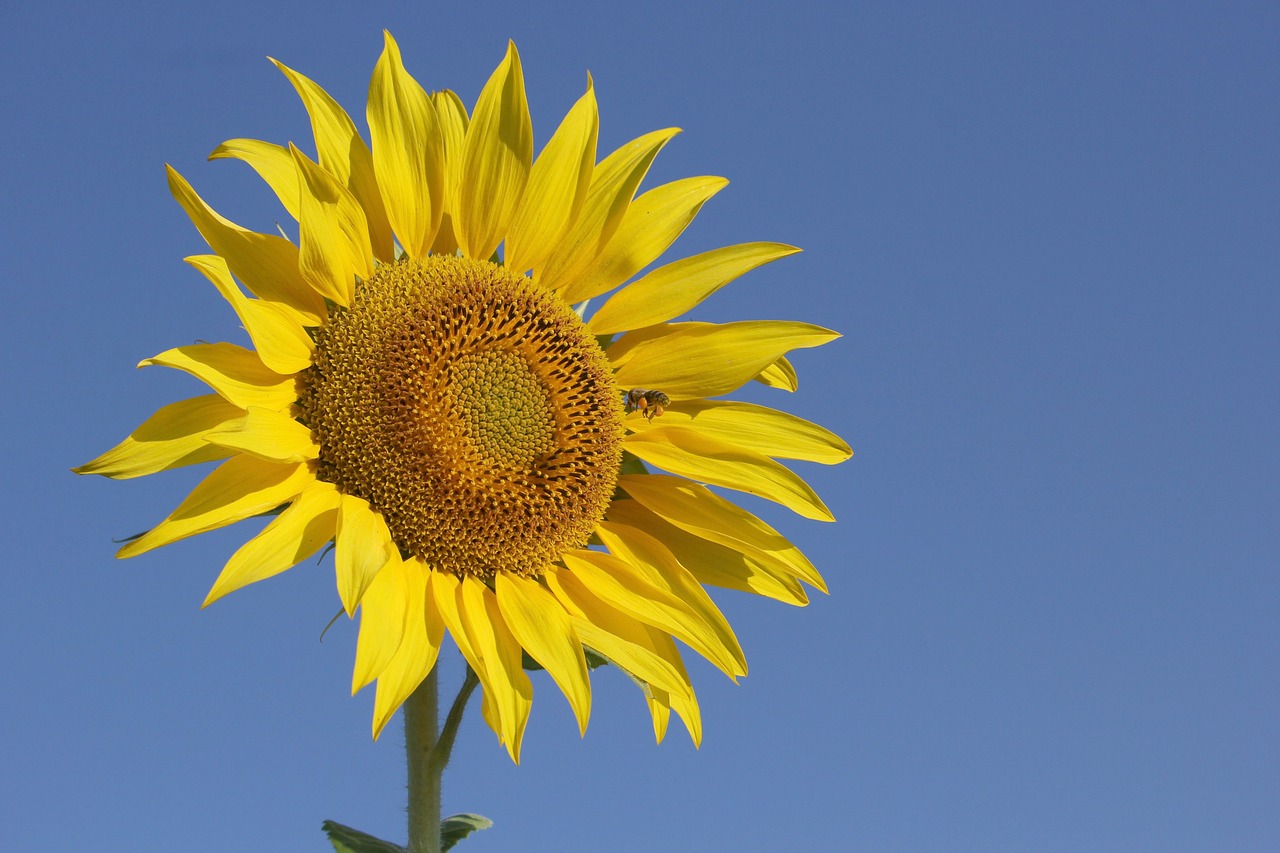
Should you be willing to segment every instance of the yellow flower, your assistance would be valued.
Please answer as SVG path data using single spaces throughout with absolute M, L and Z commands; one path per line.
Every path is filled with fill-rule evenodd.
M 310 114 L 319 162 L 297 149 L 244 138 L 224 142 L 211 156 L 240 159 L 256 170 L 299 224 L 299 241 L 243 229 L 212 210 L 172 168 L 170 188 L 214 253 L 186 258 L 216 287 L 239 317 L 255 348 L 215 342 L 178 347 L 141 362 L 185 370 L 215 392 L 165 406 L 110 452 L 75 470 L 125 479 L 201 462 L 223 460 L 166 519 L 118 551 L 124 558 L 253 516 L 279 514 L 232 555 L 204 602 L 284 571 L 334 541 L 338 594 L 349 617 L 361 610 L 352 692 L 376 680 L 374 736 L 433 668 L 446 629 L 482 682 L 484 716 L 516 761 L 533 694 L 522 652 L 541 664 L 564 693 L 584 731 L 592 704 L 585 648 L 619 666 L 643 686 L 659 741 L 674 709 L 698 743 L 702 731 L 695 695 L 674 640 L 679 640 L 734 678 L 747 672 L 740 644 L 703 585 L 743 590 L 799 605 L 808 601 L 800 582 L 826 589 L 812 563 L 772 528 L 703 484 L 755 494 L 819 521 L 833 519 L 814 491 L 773 457 L 835 463 L 850 457 L 848 445 L 823 428 L 774 409 L 720 398 L 752 380 L 794 390 L 788 351 L 834 340 L 832 331 L 795 321 L 671 322 L 737 276 L 798 250 L 775 242 L 733 245 L 662 265 L 615 291 L 586 321 L 581 303 L 615 290 L 657 259 L 726 180 L 707 176 L 674 181 L 634 197 L 649 165 L 676 129 L 647 133 L 596 163 L 598 115 L 591 83 L 536 158 L 519 57 L 512 44 L 469 115 L 454 92 L 427 93 L 405 70 L 390 34 L 371 80 L 367 109 L 371 148 L 342 109 L 318 84 L 278 62 Z

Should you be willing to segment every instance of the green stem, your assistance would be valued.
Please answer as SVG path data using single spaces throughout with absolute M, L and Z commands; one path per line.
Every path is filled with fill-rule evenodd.
M 437 768 L 432 758 L 437 744 L 438 706 L 438 667 L 433 667 L 428 676 L 411 695 L 404 706 L 408 776 L 408 849 L 410 853 L 440 853 L 441 785 L 442 767 Z
M 434 667 L 429 675 L 405 703 L 406 748 L 408 765 L 409 829 L 408 853 L 440 853 L 441 779 L 450 756 L 467 702 L 479 683 L 476 673 L 468 666 L 463 684 L 453 702 L 442 729 L 437 732 L 438 718 L 438 667 Z
M 472 693 L 479 683 L 478 677 L 468 665 L 463 684 L 451 707 L 442 730 L 429 760 L 438 775 L 442 775 L 448 763 L 466 705 Z

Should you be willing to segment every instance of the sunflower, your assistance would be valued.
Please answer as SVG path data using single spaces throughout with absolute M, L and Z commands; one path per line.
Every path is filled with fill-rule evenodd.
M 672 322 L 725 284 L 797 249 L 778 243 L 736 244 L 658 266 L 640 277 L 727 181 L 716 177 L 689 177 L 635 195 L 653 159 L 678 129 L 647 133 L 596 162 L 598 114 L 591 82 L 536 158 L 520 60 L 512 43 L 469 114 L 453 91 L 427 93 L 407 72 L 389 33 L 368 90 L 369 145 L 343 110 L 317 83 L 276 61 L 309 113 L 318 156 L 250 138 L 225 141 L 210 157 L 243 160 L 261 176 L 298 224 L 298 240 L 247 230 L 214 212 L 175 169 L 168 168 L 170 189 L 213 252 L 186 258 L 230 302 L 254 347 L 204 342 L 172 349 L 140 363 L 185 370 L 214 392 L 164 406 L 116 447 L 75 471 L 125 479 L 197 463 L 221 461 L 168 517 L 118 550 L 122 559 L 253 516 L 274 518 L 230 557 L 204 603 L 286 570 L 333 542 L 339 598 L 348 617 L 360 614 L 352 693 L 375 681 L 374 737 L 433 668 L 447 630 L 482 684 L 484 717 L 517 762 L 533 695 L 527 658 L 550 673 L 585 732 L 591 705 L 588 659 L 601 658 L 625 670 L 642 688 L 660 741 L 675 710 L 696 744 L 702 736 L 698 706 L 677 639 L 733 678 L 747 673 L 739 642 L 704 587 L 726 587 L 801 605 L 808 601 L 802 583 L 826 591 L 815 567 L 780 533 L 707 487 L 753 493 L 815 520 L 833 520 L 820 498 L 776 457 L 836 464 L 850 456 L 848 445 L 827 430 L 776 409 L 719 398 L 753 380 L 794 391 L 796 377 L 785 354 L 836 339 L 830 330 L 794 321 Z M 592 314 L 585 303 L 613 292 Z

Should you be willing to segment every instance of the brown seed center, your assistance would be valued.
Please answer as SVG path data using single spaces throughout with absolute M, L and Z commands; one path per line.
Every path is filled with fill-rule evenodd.
M 360 287 L 350 309 L 336 309 L 317 331 L 315 365 L 304 374 L 300 410 L 321 446 L 317 477 L 367 501 L 384 516 L 401 551 L 421 557 L 436 569 L 488 578 L 500 570 L 535 576 L 564 550 L 585 545 L 613 494 L 621 456 L 621 404 L 607 361 L 587 327 L 558 297 L 495 264 L 442 255 L 384 265 Z

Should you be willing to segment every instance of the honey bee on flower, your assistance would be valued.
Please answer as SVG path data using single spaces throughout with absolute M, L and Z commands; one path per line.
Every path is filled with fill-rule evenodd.
M 627 392 L 624 401 L 624 407 L 627 414 L 639 410 L 645 418 L 650 421 L 663 414 L 665 407 L 670 405 L 670 399 L 668 395 L 658 390 L 635 388 Z

